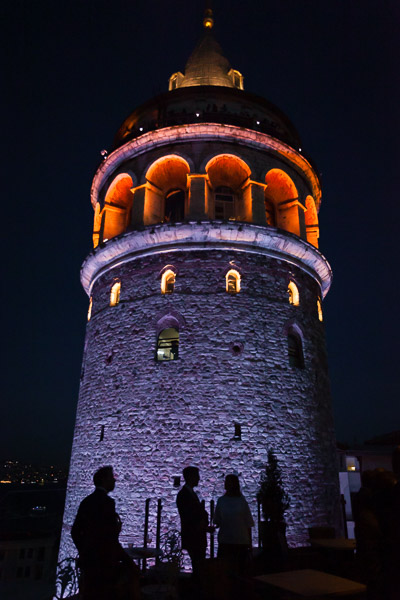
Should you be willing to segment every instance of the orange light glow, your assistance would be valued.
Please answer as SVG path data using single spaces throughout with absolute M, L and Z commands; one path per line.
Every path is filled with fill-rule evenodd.
M 317 300 L 317 308 L 319 321 L 323 322 L 323 318 L 322 305 L 321 300 L 319 297 Z
M 227 272 L 226 277 L 226 292 L 231 293 L 238 293 L 240 292 L 241 282 L 241 277 L 238 271 L 232 269 Z
M 272 169 L 266 174 L 265 181 L 267 185 L 265 192 L 265 200 L 275 207 L 276 222 L 276 226 L 280 228 L 300 236 L 300 228 L 299 209 L 303 210 L 298 199 L 298 193 L 295 185 L 290 177 L 283 171 L 279 169 Z M 270 217 L 267 212 L 267 222 Z
M 91 317 L 93 301 L 93 299 L 91 296 L 90 298 L 88 310 L 87 317 L 87 321 L 90 321 Z
M 120 299 L 120 297 L 121 283 L 118 281 L 112 286 L 110 294 L 110 307 L 115 306 L 119 303 Z
M 130 217 L 133 197 L 132 190 L 133 183 L 131 178 L 128 174 L 124 173 L 118 175 L 113 181 L 109 187 L 105 199 L 103 211 L 100 211 L 100 204 L 96 205 L 93 236 L 94 248 L 106 239 L 110 239 L 124 232 L 130 221 Z
M 299 293 L 297 285 L 292 281 L 290 281 L 288 285 L 288 289 L 289 301 L 291 305 L 297 306 L 300 304 L 299 297 Z
M 181 190 L 187 195 L 188 177 L 190 170 L 189 164 L 182 158 L 176 155 L 168 155 L 157 160 L 151 165 L 146 174 L 147 181 L 145 195 L 144 220 L 145 225 L 161 222 L 165 221 L 165 197 L 169 192 Z
M 319 225 L 317 211 L 315 203 L 314 198 L 310 195 L 306 197 L 306 204 L 305 221 L 306 227 L 307 241 L 313 245 L 318 248 L 319 229 Z
M 161 278 L 161 290 L 162 294 L 166 294 L 171 293 L 174 291 L 175 281 L 175 274 L 172 270 L 168 269 L 168 270 L 164 272 Z

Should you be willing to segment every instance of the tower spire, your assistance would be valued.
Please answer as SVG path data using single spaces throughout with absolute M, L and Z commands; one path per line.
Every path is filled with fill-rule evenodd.
M 203 21 L 203 25 L 205 29 L 212 29 L 212 28 L 214 24 L 213 13 L 212 9 L 209 7 L 205 9 Z

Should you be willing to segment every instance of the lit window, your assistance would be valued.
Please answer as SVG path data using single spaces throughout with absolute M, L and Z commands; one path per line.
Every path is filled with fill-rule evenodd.
M 229 293 L 238 293 L 240 290 L 240 284 L 241 278 L 239 273 L 235 270 L 230 270 L 226 275 L 226 291 Z
M 91 317 L 93 301 L 92 297 L 90 297 L 89 305 L 88 310 L 87 317 L 87 321 L 90 321 Z
M 175 280 L 175 274 L 173 271 L 169 269 L 163 273 L 161 280 L 161 290 L 162 294 L 168 294 L 174 292 Z
M 299 335 L 293 332 L 288 334 L 287 342 L 288 344 L 288 350 L 289 366 L 297 368 L 304 368 L 304 360 L 303 356 L 302 343 Z
M 359 461 L 357 457 L 351 456 L 347 456 L 346 459 L 346 470 L 350 472 L 360 471 L 360 466 Z
M 318 315 L 319 321 L 323 321 L 322 303 L 320 298 L 318 298 L 317 301 L 317 305 Z
M 232 189 L 228 187 L 224 186 L 220 186 L 215 189 L 215 219 L 226 220 L 234 220 L 235 215 L 234 212 L 234 194 Z
M 110 306 L 115 306 L 119 303 L 120 299 L 120 295 L 121 283 L 117 282 L 112 286 L 110 296 Z
M 289 300 L 290 304 L 297 306 L 299 305 L 299 293 L 298 288 L 294 282 L 290 281 L 288 286 L 288 290 Z
M 158 337 L 157 343 L 156 360 L 159 361 L 164 361 L 175 360 L 179 358 L 179 352 L 178 354 L 179 344 L 179 331 L 175 328 L 168 328 L 161 331 Z

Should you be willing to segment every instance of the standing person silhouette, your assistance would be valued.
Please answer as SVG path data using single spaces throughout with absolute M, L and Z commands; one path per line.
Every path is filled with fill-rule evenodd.
M 199 469 L 193 466 L 188 466 L 183 469 L 183 475 L 185 483 L 177 495 L 177 505 L 181 522 L 181 528 L 182 548 L 187 550 L 192 563 L 193 578 L 199 581 L 199 573 L 204 562 L 207 544 L 208 514 L 203 507 L 194 489 L 198 485 L 200 480 Z
M 93 480 L 96 490 L 84 499 L 80 505 L 70 533 L 79 553 L 79 566 L 82 572 L 82 580 L 80 584 L 80 597 L 84 600 L 135 600 L 140 597 L 139 588 L 139 571 L 121 546 L 118 539 L 121 528 L 121 521 L 115 510 L 115 501 L 107 495 L 115 488 L 115 479 L 112 466 L 104 466 L 94 473 Z
M 226 560 L 229 570 L 231 574 L 240 573 L 244 570 L 246 560 L 251 549 L 251 529 L 254 525 L 254 521 L 249 508 L 247 501 L 241 493 L 239 480 L 236 474 L 228 474 L 225 479 L 225 494 L 218 499 L 214 517 L 214 524 L 219 527 L 218 540 L 218 557 Z

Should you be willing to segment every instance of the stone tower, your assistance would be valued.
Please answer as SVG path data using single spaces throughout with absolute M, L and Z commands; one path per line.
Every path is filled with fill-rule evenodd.
M 331 267 L 318 249 L 318 213 L 321 197 L 320 182 L 310 160 L 302 152 L 299 137 L 289 120 L 272 104 L 243 90 L 243 75 L 231 67 L 212 33 L 212 18 L 209 12 L 204 21 L 204 32 L 184 71 L 170 76 L 169 91 L 141 105 L 124 121 L 116 136 L 113 151 L 105 157 L 94 178 L 91 193 L 94 215 L 93 250 L 82 265 L 81 280 L 90 300 L 79 397 L 61 545 L 60 558 L 76 554 L 68 534 L 81 499 L 92 490 L 91 474 L 101 465 L 112 464 L 119 479 L 113 494 L 123 522 L 121 541 L 142 545 L 145 498 L 163 498 L 163 531 L 178 525 L 175 499 L 183 466 L 191 464 L 201 467 L 200 493 L 207 503 L 222 494 L 225 473 L 238 472 L 243 491 L 256 518 L 256 495 L 269 448 L 276 453 L 291 502 L 287 516 L 289 545 L 306 543 L 307 527 L 337 524 L 338 494 L 334 436 L 321 302 L 331 283 Z M 149 531 L 154 543 L 154 518 Z

